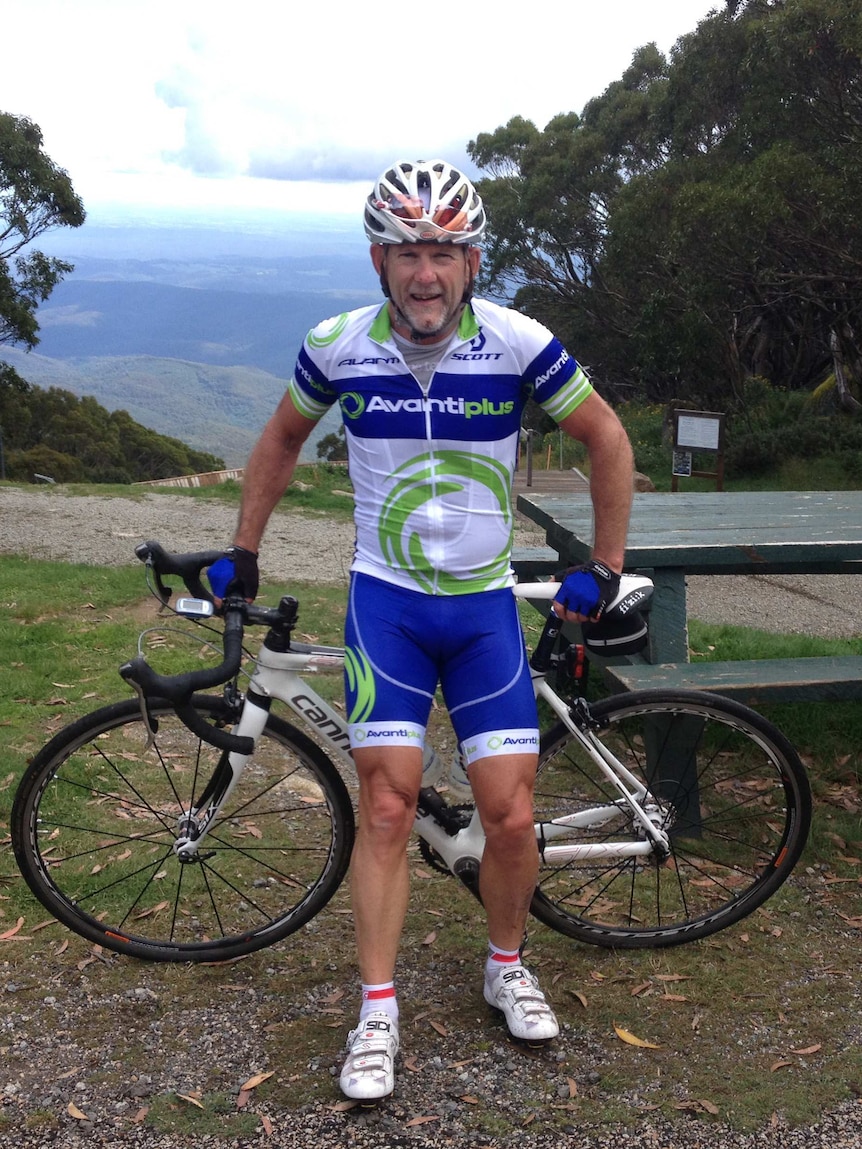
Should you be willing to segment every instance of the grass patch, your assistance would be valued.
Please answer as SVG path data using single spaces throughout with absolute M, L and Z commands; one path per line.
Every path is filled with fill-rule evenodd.
M 827 656 L 862 654 L 862 638 L 832 639 L 800 634 L 782 634 L 724 624 L 708 624 L 694 619 L 689 622 L 689 641 L 693 661 L 708 661 Z
M 251 1137 L 260 1126 L 258 1114 L 237 1112 L 236 1097 L 225 1094 L 202 1094 L 196 1095 L 169 1094 L 155 1098 L 149 1106 L 147 1117 L 148 1124 L 158 1132 L 187 1137 L 217 1137 L 229 1139 L 241 1137 Z

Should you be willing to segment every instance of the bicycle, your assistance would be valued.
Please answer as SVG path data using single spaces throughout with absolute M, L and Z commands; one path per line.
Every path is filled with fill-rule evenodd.
M 302 675 L 344 668 L 343 648 L 292 641 L 299 603 L 288 595 L 273 609 L 229 597 L 224 604 L 218 666 L 168 676 L 157 674 L 140 653 L 119 670 L 139 696 L 105 706 L 62 729 L 35 755 L 16 790 L 11 830 L 16 861 L 33 894 L 62 924 L 115 952 L 154 961 L 221 961 L 248 954 L 286 938 L 322 910 L 346 876 L 354 835 L 353 805 L 345 779 L 353 777 L 345 720 Z M 537 696 L 555 719 L 542 737 L 535 797 L 537 846 L 542 868 L 530 911 L 539 921 L 579 941 L 616 948 L 668 946 L 703 938 L 742 919 L 777 891 L 800 858 L 811 822 L 811 794 L 805 770 L 787 738 L 761 715 L 731 700 L 699 692 L 651 690 L 588 702 L 578 684 L 583 649 L 562 639 L 559 622 L 551 612 L 530 662 Z M 472 805 L 448 802 L 437 751 L 428 748 L 415 826 L 426 862 L 459 878 L 476 895 L 484 835 Z M 213 604 L 200 579 L 221 552 L 170 555 L 154 542 L 138 546 L 152 591 L 167 605 L 173 591 L 163 580 L 177 575 L 192 596 L 177 599 L 174 613 L 213 629 Z M 652 594 L 649 579 L 626 575 L 609 616 L 642 604 Z M 244 693 L 239 688 L 246 626 L 267 627 Z M 552 598 L 558 583 L 532 583 L 514 590 L 534 603 Z M 287 704 L 305 731 L 270 712 L 274 700 Z

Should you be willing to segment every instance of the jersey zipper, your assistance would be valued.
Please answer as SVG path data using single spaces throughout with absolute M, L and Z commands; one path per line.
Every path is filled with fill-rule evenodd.
M 427 384 L 423 385 L 418 379 L 416 380 L 422 393 L 426 440 L 428 444 L 429 469 L 432 497 L 429 503 L 429 508 L 436 506 L 438 479 L 435 465 L 436 459 L 436 453 L 433 444 L 431 417 L 430 393 L 436 371 L 436 367 Z M 439 521 L 433 522 L 429 519 L 429 531 L 436 551 L 439 551 L 443 540 L 443 531 Z M 439 573 L 435 562 L 433 580 L 433 594 L 439 594 Z

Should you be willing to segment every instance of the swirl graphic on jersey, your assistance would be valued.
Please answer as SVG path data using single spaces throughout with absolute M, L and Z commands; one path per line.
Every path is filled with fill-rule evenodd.
M 348 313 L 342 313 L 333 321 L 327 321 L 333 323 L 329 331 L 325 331 L 326 323 L 320 325 L 308 334 L 308 344 L 313 348 L 319 349 L 327 347 L 336 341 L 343 332 L 349 319 Z
M 345 418 L 356 419 L 362 414 L 365 409 L 365 401 L 362 395 L 357 392 L 346 392 L 340 396 L 339 402 Z
M 365 655 L 357 648 L 347 647 L 345 651 L 345 671 L 348 689 L 351 693 L 355 693 L 355 703 L 348 717 L 349 724 L 366 721 L 373 709 L 376 697 L 376 689 L 373 670 Z
M 510 473 L 506 466 L 492 459 L 454 450 L 443 450 L 430 454 L 421 454 L 401 465 L 392 475 L 397 480 L 382 508 L 378 531 L 382 551 L 389 564 L 407 573 L 427 592 L 454 594 L 500 587 L 508 574 L 513 521 L 510 498 Z M 490 562 L 470 572 L 469 587 L 465 588 L 464 581 L 436 569 L 425 554 L 419 532 L 411 528 L 411 516 L 427 504 L 461 491 L 474 483 L 485 489 L 484 503 L 488 496 L 495 502 L 509 528 L 509 536 L 503 548 Z

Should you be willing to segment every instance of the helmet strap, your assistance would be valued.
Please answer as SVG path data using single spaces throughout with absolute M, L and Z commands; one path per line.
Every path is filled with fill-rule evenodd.
M 465 305 L 469 303 L 472 297 L 475 285 L 475 278 L 471 271 L 468 271 L 468 280 L 465 286 L 461 301 L 462 305 Z

